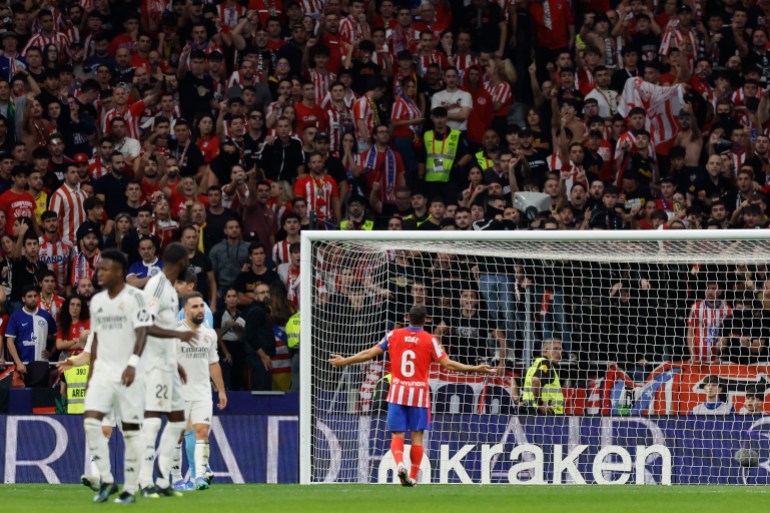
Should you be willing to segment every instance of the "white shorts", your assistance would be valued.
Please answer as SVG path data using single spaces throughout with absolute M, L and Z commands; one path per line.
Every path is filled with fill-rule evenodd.
M 206 400 L 192 401 L 186 401 L 185 416 L 189 424 L 195 425 L 196 424 L 203 424 L 210 425 L 213 414 L 213 403 L 211 399 Z
M 114 423 L 116 421 L 132 424 L 140 424 L 144 416 L 144 389 L 143 382 L 138 378 L 128 388 L 119 381 L 115 381 L 113 377 L 108 378 L 106 373 L 94 373 L 91 378 L 85 398 L 84 411 L 96 411 L 105 414 L 105 419 L 112 417 L 108 422 Z
M 145 377 L 145 411 L 167 413 L 175 411 L 184 411 L 185 407 L 185 403 L 182 393 L 182 382 L 176 369 L 171 371 L 155 368 L 148 371 Z

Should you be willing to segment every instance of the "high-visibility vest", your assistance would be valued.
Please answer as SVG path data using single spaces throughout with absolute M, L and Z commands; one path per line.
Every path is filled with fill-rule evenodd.
M 451 128 L 448 133 L 440 144 L 436 144 L 433 130 L 429 131 L 424 134 L 424 139 L 427 156 L 425 167 L 426 171 L 424 180 L 427 182 L 448 182 L 455 157 L 456 157 L 461 132 Z M 436 159 L 442 159 L 442 167 L 437 167 Z M 436 153 L 440 149 L 442 153 Z
M 89 368 L 88 364 L 71 368 L 64 372 L 64 377 L 66 382 L 67 402 L 67 414 L 80 414 L 84 413 L 84 401 Z
M 287 337 L 287 345 L 290 350 L 298 346 L 300 339 L 300 312 L 298 311 L 291 316 L 288 320 L 286 325 L 285 330 Z
M 540 399 L 542 403 L 550 406 L 555 414 L 564 414 L 564 397 L 556 369 L 552 367 L 551 370 L 554 380 L 549 384 L 542 385 L 541 390 Z M 534 375 L 540 368 L 542 362 L 547 360 L 543 357 L 538 357 L 528 370 L 525 376 L 523 392 L 521 397 L 522 401 L 535 405 L 535 398 L 532 389 L 532 379 Z
M 374 226 L 374 222 L 370 219 L 366 219 L 361 225 L 359 229 L 368 231 L 373 230 Z M 350 222 L 346 219 L 340 223 L 340 230 L 346 230 Z
M 476 161 L 483 171 L 484 170 L 488 169 L 494 166 L 494 161 L 486 157 L 483 150 L 479 150 L 475 155 Z

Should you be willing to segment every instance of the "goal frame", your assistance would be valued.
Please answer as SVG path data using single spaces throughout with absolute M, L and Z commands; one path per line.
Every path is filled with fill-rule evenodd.
M 663 230 L 577 231 L 556 230 L 544 231 L 388 231 L 332 231 L 310 230 L 301 232 L 300 291 L 300 312 L 312 312 L 312 288 L 314 284 L 312 262 L 313 242 L 351 241 L 355 242 L 370 241 L 417 242 L 424 243 L 426 251 L 431 251 L 431 243 L 463 241 L 468 242 L 520 242 L 524 243 L 541 242 L 616 242 L 717 241 L 767 241 L 770 245 L 770 229 L 757 230 Z M 299 484 L 312 484 L 312 395 L 311 391 L 312 357 L 309 343 L 300 343 L 300 373 L 301 379 L 299 413 Z M 300 324 L 300 340 L 311 341 L 313 326 L 308 313 Z

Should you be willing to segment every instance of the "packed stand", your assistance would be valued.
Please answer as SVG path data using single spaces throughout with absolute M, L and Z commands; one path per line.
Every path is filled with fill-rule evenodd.
M 13 1 L 0 9 L 0 220 L 1 272 L 7 362 L 16 366 L 28 384 L 49 384 L 47 362 L 83 348 L 78 334 L 88 328 L 87 303 L 98 287 L 95 275 L 101 249 L 117 247 L 130 257 L 129 283 L 140 288 L 163 267 L 159 257 L 170 242 L 179 240 L 188 250 L 192 268 L 177 285 L 180 293 L 200 291 L 209 305 L 208 322 L 218 329 L 227 385 L 234 389 L 298 389 L 299 234 L 301 230 L 710 229 L 766 227 L 770 173 L 770 54 L 767 47 L 770 6 L 729 0 L 646 3 L 642 0 L 569 2 L 553 0 L 539 2 L 343 0 L 142 0 L 44 1 Z M 634 338 L 662 331 L 680 341 L 659 352 L 620 350 L 631 341 L 607 339 L 574 324 L 577 317 L 627 325 L 635 309 L 655 310 L 649 290 L 664 279 L 640 268 L 599 269 L 602 279 L 580 285 L 561 262 L 541 272 L 542 262 L 461 261 L 441 255 L 394 254 L 392 267 L 403 271 L 411 290 L 387 291 L 387 284 L 362 284 L 366 301 L 383 302 L 394 293 L 404 298 L 436 297 L 433 285 L 454 272 L 462 284 L 441 308 L 457 310 L 460 321 L 477 317 L 478 337 L 451 335 L 453 327 L 441 322 L 434 327 L 467 358 L 482 357 L 479 336 L 499 355 L 512 353 L 526 366 L 539 349 L 522 343 L 519 289 L 530 285 L 551 318 L 536 338 L 560 337 L 567 357 L 589 362 L 634 354 L 628 365 L 643 378 L 655 361 L 678 356 L 763 359 L 767 352 L 767 331 L 756 337 L 762 347 L 734 351 L 708 329 L 709 354 L 696 355 L 690 308 L 710 286 L 683 268 L 671 293 L 660 290 L 678 327 L 638 325 Z M 763 311 L 768 288 L 764 269 L 748 269 L 751 285 L 711 298 L 724 303 L 725 320 L 736 310 Z M 411 273 L 412 258 L 436 258 L 430 277 Z M 333 300 L 359 305 L 362 298 L 345 298 L 344 283 L 326 283 Z M 402 323 L 407 303 L 386 311 L 383 326 Z M 24 315 L 42 318 L 38 331 L 24 331 Z M 754 329 L 765 316 L 752 312 Z M 593 288 L 590 302 L 579 287 Z M 636 347 L 656 346 L 647 339 Z

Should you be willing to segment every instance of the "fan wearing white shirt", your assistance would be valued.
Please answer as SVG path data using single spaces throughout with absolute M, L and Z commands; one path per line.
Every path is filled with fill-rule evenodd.
M 604 66 L 600 65 L 595 68 L 593 73 L 595 81 L 595 87 L 586 95 L 585 100 L 594 99 L 598 102 L 599 114 L 602 118 L 609 119 L 617 113 L 617 101 L 618 93 L 610 88 L 611 77 L 608 69 Z
M 448 118 L 447 125 L 451 128 L 465 132 L 467 129 L 467 120 L 469 117 L 472 109 L 473 101 L 470 93 L 459 89 L 459 73 L 455 67 L 449 67 L 444 70 L 444 77 L 445 89 L 440 91 L 433 95 L 431 103 L 431 109 L 438 107 L 443 107 L 447 109 L 448 113 Z
M 721 397 L 723 390 L 723 386 L 720 381 L 718 376 L 714 375 L 710 375 L 705 378 L 703 386 L 706 394 L 706 400 L 692 409 L 692 415 L 727 415 L 735 413 L 734 409 L 731 404 L 722 402 Z

